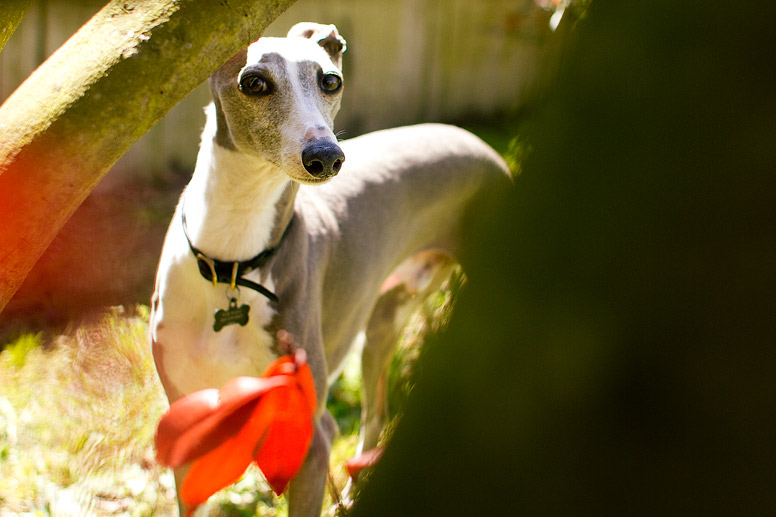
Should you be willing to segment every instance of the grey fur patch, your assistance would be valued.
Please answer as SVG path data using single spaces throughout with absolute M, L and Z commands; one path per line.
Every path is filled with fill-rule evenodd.
M 244 102 L 252 104 L 248 109 L 248 117 L 244 112 L 239 118 L 234 116 L 236 125 L 239 119 L 239 127 L 235 128 L 239 132 L 239 136 L 235 134 L 235 139 L 243 142 L 251 149 L 275 164 L 280 164 L 281 138 L 279 128 L 283 127 L 294 100 L 292 96 L 288 94 L 289 88 L 289 79 L 285 59 L 277 53 L 269 53 L 263 55 L 258 63 L 248 65 L 241 71 L 240 76 L 250 71 L 259 71 L 273 83 L 274 92 L 264 97 L 251 97 L 238 92 Z
M 294 214 L 295 200 L 300 184 L 292 180 L 288 185 L 276 204 L 276 212 L 273 229 L 270 238 L 270 247 L 275 247 L 281 239 L 287 228 Z
M 234 151 L 237 149 L 230 135 L 229 128 L 220 103 L 218 96 L 214 95 L 213 100 L 215 108 L 216 118 L 216 133 L 214 137 L 214 142 L 224 148 Z
M 229 125 L 223 110 L 222 103 L 221 93 L 227 91 L 232 82 L 231 78 L 236 77 L 237 73 L 245 64 L 247 60 L 247 49 L 243 49 L 237 53 L 209 77 L 209 84 L 215 108 L 216 116 L 216 134 L 214 139 L 215 143 L 225 148 L 232 150 L 237 149 L 233 140 Z

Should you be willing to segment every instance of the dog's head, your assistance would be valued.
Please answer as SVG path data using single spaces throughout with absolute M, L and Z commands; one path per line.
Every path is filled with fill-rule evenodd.
M 217 115 L 216 141 L 219 145 L 264 158 L 278 166 L 291 178 L 302 183 L 320 183 L 336 175 L 345 159 L 333 131 L 333 122 L 340 106 L 343 84 L 341 57 L 346 47 L 345 40 L 339 35 L 335 26 L 310 23 L 294 25 L 286 38 L 261 38 L 228 61 L 211 76 L 210 83 Z

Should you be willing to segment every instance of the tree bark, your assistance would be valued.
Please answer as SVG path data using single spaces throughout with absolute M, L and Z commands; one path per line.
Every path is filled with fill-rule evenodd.
M 0 50 L 1 52 L 5 45 L 20 23 L 29 8 L 31 4 L 31 0 L 4 0 L 0 5 Z
M 120 156 L 172 107 L 232 55 L 256 39 L 267 25 L 292 4 L 294 0 L 122 0 L 109 3 L 77 32 L 22 84 L 0 108 L 0 312 L 4 308 L 42 253 L 75 210 Z M 88 267 L 88 257 L 84 257 L 84 267 Z M 77 271 L 62 272 L 77 275 Z

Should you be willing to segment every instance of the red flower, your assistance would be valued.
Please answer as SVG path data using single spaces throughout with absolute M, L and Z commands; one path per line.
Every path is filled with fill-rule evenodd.
M 349 475 L 354 482 L 356 481 L 361 472 L 376 465 L 381 456 L 383 451 L 380 447 L 363 453 L 360 455 L 350 459 L 346 463 L 346 468 Z
M 173 403 L 158 425 L 156 437 L 157 459 L 161 464 L 175 468 L 193 461 L 181 488 L 182 498 L 192 511 L 216 492 L 237 481 L 251 462 L 255 461 L 276 494 L 282 493 L 291 479 L 299 470 L 305 458 L 313 436 L 313 418 L 316 407 L 316 396 L 312 376 L 303 350 L 298 350 L 294 356 L 289 355 L 278 358 L 260 377 L 238 377 L 227 382 L 220 390 L 208 389 L 190 394 Z

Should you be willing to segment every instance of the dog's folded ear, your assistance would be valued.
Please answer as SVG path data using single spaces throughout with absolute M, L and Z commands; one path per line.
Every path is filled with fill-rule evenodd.
M 310 39 L 317 42 L 329 55 L 336 66 L 341 69 L 341 57 L 347 48 L 346 41 L 339 33 L 335 25 L 327 25 L 310 22 L 301 22 L 293 26 L 288 32 L 287 37 L 300 37 Z

